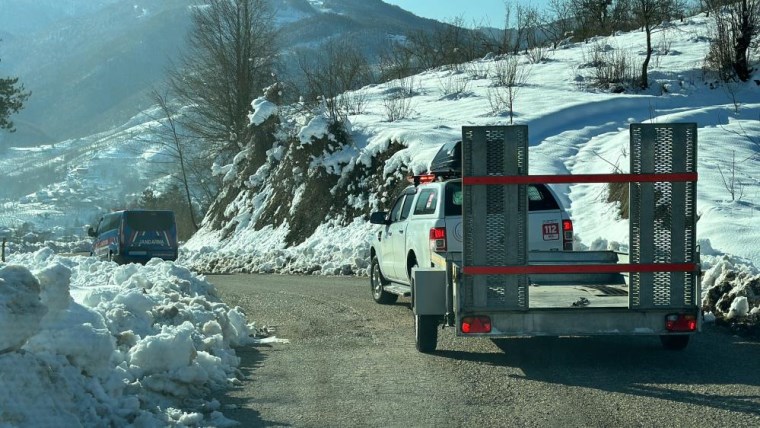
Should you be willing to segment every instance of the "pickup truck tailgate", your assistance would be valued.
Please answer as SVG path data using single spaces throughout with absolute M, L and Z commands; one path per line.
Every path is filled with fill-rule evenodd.
M 447 233 L 447 251 L 454 253 L 461 253 L 463 246 L 463 231 L 462 216 L 449 216 L 445 218 L 445 225 Z

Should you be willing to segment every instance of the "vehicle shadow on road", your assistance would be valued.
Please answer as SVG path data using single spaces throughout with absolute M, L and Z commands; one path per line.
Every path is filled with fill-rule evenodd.
M 658 337 L 642 336 L 546 337 L 500 339 L 492 341 L 503 353 L 471 353 L 460 351 L 442 351 L 435 353 L 444 357 L 467 360 L 492 365 L 519 369 L 508 374 L 511 378 L 582 387 L 691 404 L 742 413 L 752 417 L 760 416 L 760 395 L 731 394 L 731 385 L 745 385 L 744 390 L 760 388 L 760 342 L 743 339 L 729 334 L 715 326 L 708 326 L 704 332 L 693 337 L 688 347 L 682 351 L 669 351 L 662 348 Z M 683 385 L 704 385 L 697 394 L 692 387 L 688 392 Z
M 223 396 L 216 397 L 220 402 L 222 407 L 221 412 L 228 418 L 237 421 L 241 426 L 248 427 L 260 427 L 291 426 L 288 424 L 268 421 L 261 418 L 260 412 L 251 408 L 251 400 L 243 391 L 253 383 L 249 380 L 253 377 L 255 371 L 262 366 L 267 357 L 260 349 L 271 345 L 257 345 L 256 347 L 250 346 L 235 348 L 236 355 L 240 358 L 239 370 L 242 383 L 226 390 Z M 239 394 L 235 393 L 238 391 L 242 392 Z

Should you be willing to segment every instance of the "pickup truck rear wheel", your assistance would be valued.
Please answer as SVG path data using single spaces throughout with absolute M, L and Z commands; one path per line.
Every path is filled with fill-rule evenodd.
M 689 342 L 690 336 L 688 335 L 661 335 L 660 338 L 662 344 L 665 349 L 670 350 L 682 350 L 686 348 Z
M 383 287 L 390 283 L 384 278 L 380 269 L 379 263 L 377 256 L 373 256 L 371 261 L 370 276 L 370 282 L 373 299 L 380 304 L 392 304 L 396 302 L 398 298 L 398 295 L 386 292 Z
M 437 345 L 439 317 L 435 315 L 415 315 L 415 340 L 416 348 L 419 352 L 428 353 L 435 351 Z

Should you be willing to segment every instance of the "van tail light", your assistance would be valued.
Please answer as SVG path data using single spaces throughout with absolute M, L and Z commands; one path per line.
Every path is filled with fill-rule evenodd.
M 429 234 L 429 243 L 431 252 L 447 252 L 446 227 L 436 227 L 430 229 Z
M 466 334 L 483 333 L 490 333 L 492 330 L 492 326 L 491 322 L 490 317 L 486 316 L 468 316 L 462 318 L 461 325 L 461 332 Z
M 691 332 L 696 330 L 697 326 L 697 316 L 690 314 L 670 314 L 666 316 L 665 325 L 666 330 L 673 332 Z
M 573 225 L 571 220 L 566 219 L 562 221 L 563 237 L 563 249 L 566 251 L 573 251 Z

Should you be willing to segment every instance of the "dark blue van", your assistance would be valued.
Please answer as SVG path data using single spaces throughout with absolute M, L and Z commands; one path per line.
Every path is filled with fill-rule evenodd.
M 96 229 L 89 228 L 88 234 L 95 238 L 90 255 L 122 264 L 129 263 L 144 263 L 154 257 L 172 261 L 177 259 L 178 253 L 177 231 L 174 212 L 167 210 L 124 210 L 110 213 L 103 216 L 100 220 Z

